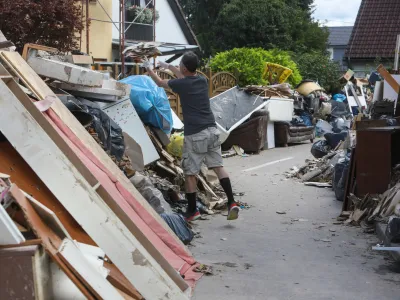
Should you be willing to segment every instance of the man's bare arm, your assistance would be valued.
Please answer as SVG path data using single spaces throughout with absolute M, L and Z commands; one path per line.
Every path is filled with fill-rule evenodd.
M 168 84 L 168 81 L 170 80 L 164 80 L 159 77 L 151 68 L 147 68 L 147 70 L 150 76 L 153 80 L 159 87 L 164 87 L 162 88 L 168 89 L 170 88 Z

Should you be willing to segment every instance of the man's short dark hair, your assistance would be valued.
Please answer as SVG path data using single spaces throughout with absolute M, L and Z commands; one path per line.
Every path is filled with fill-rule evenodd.
M 196 54 L 195 53 L 190 51 L 185 53 L 182 58 L 182 62 L 183 64 L 189 72 L 194 73 L 195 73 L 197 69 L 199 64 L 199 60 Z

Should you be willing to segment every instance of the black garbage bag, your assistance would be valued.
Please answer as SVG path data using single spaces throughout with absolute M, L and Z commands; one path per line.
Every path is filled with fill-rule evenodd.
M 348 131 L 343 131 L 339 133 L 326 133 L 324 136 L 329 146 L 333 149 L 335 149 L 340 142 L 345 140 L 346 139 L 348 135 Z
M 194 238 L 194 234 L 190 228 L 188 226 L 185 220 L 182 215 L 174 213 L 170 214 L 164 213 L 160 215 L 168 225 L 185 245 L 190 243 L 193 239 Z
M 344 200 L 345 192 L 345 187 L 348 174 L 349 170 L 350 160 L 347 156 L 343 159 L 342 159 L 335 165 L 333 174 L 332 183 L 333 189 L 335 193 L 336 198 L 339 202 Z
M 115 156 L 118 161 L 122 160 L 125 150 L 125 145 L 122 130 L 109 116 L 100 109 L 87 106 L 87 112 L 92 115 L 94 119 L 92 125 L 99 137 L 106 151 Z
M 388 223 L 385 234 L 388 239 L 389 242 L 392 243 L 400 243 L 400 218 L 398 217 L 391 217 Z
M 65 105 L 84 127 L 93 127 L 103 145 L 103 149 L 107 152 L 116 157 L 117 161 L 121 160 L 125 151 L 125 145 L 122 130 L 115 122 L 94 103 L 83 98 L 78 98 L 71 96 L 64 96 L 59 98 L 63 103 Z
M 311 149 L 311 153 L 316 159 L 321 158 L 327 155 L 331 149 L 326 140 L 320 140 L 316 142 L 315 142 L 312 147 Z

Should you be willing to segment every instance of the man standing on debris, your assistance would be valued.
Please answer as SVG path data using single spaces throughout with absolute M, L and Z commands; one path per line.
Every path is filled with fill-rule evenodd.
M 239 208 L 234 199 L 232 188 L 228 173 L 224 170 L 219 137 L 220 134 L 217 128 L 214 116 L 210 107 L 210 100 L 208 94 L 208 86 L 207 81 L 204 77 L 197 75 L 196 71 L 199 65 L 199 61 L 197 55 L 192 52 L 188 52 L 182 57 L 179 69 L 173 66 L 163 62 L 159 64 L 161 68 L 171 70 L 178 79 L 166 80 L 162 80 L 152 69 L 151 64 L 148 60 L 143 64 L 147 69 L 148 73 L 158 86 L 171 90 L 179 95 L 182 107 L 184 123 L 184 145 L 182 157 L 182 166 L 185 176 L 186 195 L 188 202 L 188 206 L 186 220 L 191 221 L 198 219 L 201 215 L 196 206 L 196 199 L 197 181 L 196 177 L 200 172 L 203 160 L 209 169 L 213 169 L 219 178 L 220 183 L 226 194 L 228 199 L 228 220 L 234 220 L 238 218 Z

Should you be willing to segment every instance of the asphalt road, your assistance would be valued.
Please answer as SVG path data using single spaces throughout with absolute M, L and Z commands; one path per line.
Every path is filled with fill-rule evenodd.
M 210 216 L 208 220 L 200 220 L 195 222 L 195 230 L 200 231 L 201 237 L 196 239 L 190 249 L 200 262 L 213 266 L 214 276 L 203 276 L 195 290 L 193 300 L 249 300 L 253 299 L 272 300 L 326 300 L 330 299 L 353 300 L 400 299 L 400 266 L 394 263 L 387 255 L 369 250 L 371 246 L 379 242 L 375 234 L 366 234 L 359 228 L 333 224 L 341 210 L 341 202 L 336 201 L 332 189 L 308 187 L 291 179 L 287 180 L 283 173 L 295 165 L 301 166 L 306 158 L 310 158 L 310 142 L 287 148 L 278 148 L 245 158 L 237 157 L 225 159 L 225 164 L 231 176 L 234 190 L 246 194 L 238 199 L 252 206 L 249 210 L 242 211 L 239 220 L 229 223 L 223 215 Z M 287 212 L 282 215 L 275 212 Z

